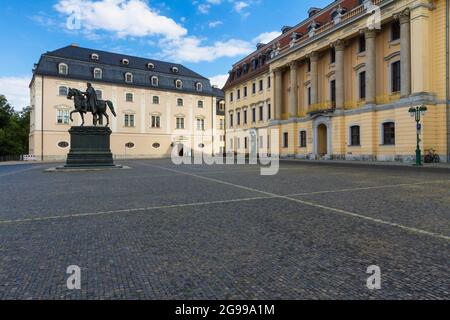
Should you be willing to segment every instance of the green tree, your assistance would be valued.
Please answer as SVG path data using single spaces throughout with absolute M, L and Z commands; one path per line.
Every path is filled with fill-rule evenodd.
M 8 102 L 5 96 L 0 95 L 0 156 L 16 156 L 28 153 L 29 126 L 30 120 L 30 108 L 28 107 L 21 112 L 15 112 L 12 106 Z

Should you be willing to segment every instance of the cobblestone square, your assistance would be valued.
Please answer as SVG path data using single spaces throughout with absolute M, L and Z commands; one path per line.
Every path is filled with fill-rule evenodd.
M 282 162 L 279 175 L 262 177 L 258 166 L 241 165 L 225 166 L 176 166 L 169 160 L 140 160 L 122 162 L 133 169 L 120 171 L 53 173 L 44 172 L 51 164 L 0 166 L 0 299 L 335 299 L 450 299 L 449 262 L 450 224 L 450 175 L 440 170 L 414 170 L 407 168 L 348 166 Z M 381 290 L 369 290 L 366 285 L 367 269 L 371 264 L 381 268 Z M 68 290 L 66 268 L 72 265 L 81 267 L 81 290 Z

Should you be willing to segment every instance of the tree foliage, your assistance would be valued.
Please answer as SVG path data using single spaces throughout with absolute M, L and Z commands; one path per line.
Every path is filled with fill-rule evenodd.
M 0 156 L 15 156 L 24 154 L 28 154 L 28 147 L 30 119 L 30 108 L 28 107 L 20 112 L 16 112 L 12 106 L 8 102 L 5 96 L 0 95 Z

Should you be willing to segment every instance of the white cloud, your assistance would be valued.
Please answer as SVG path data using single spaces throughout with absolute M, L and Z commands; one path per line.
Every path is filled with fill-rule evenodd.
M 54 7 L 58 12 L 70 17 L 74 16 L 78 16 L 82 28 L 92 31 L 102 30 L 106 31 L 113 32 L 119 37 L 132 36 L 140 37 L 154 35 L 159 35 L 171 38 L 176 38 L 187 34 L 187 30 L 170 18 L 161 15 L 155 10 L 151 9 L 146 1 L 140 0 L 102 0 L 98 1 L 86 0 L 59 0 Z
M 197 7 L 199 11 L 199 12 L 203 14 L 208 14 L 211 7 L 209 4 L 201 4 Z
M 248 54 L 253 51 L 254 46 L 250 43 L 242 40 L 232 39 L 225 41 L 220 41 L 216 42 L 212 45 L 202 45 L 202 40 L 194 36 L 184 37 L 184 38 L 164 40 L 161 43 L 162 51 L 162 56 L 179 62 L 197 62 L 206 61 L 210 62 L 222 57 L 233 57 Z
M 8 101 L 10 105 L 14 107 L 16 111 L 19 111 L 30 104 L 29 91 L 28 87 L 32 77 L 26 76 L 21 77 L 0 77 L 0 94 L 5 96 Z
M 223 22 L 221 21 L 213 21 L 208 24 L 210 28 L 215 28 L 223 24 Z
M 253 42 L 256 43 L 262 43 L 267 44 L 282 34 L 278 31 L 274 31 L 272 32 L 266 32 L 259 35 L 253 39 Z
M 219 87 L 219 88 L 223 88 L 229 76 L 228 74 L 223 74 L 225 75 L 217 75 L 210 78 L 211 84 L 211 85 L 215 85 Z
M 239 2 L 234 3 L 234 10 L 239 13 L 241 13 L 245 8 L 249 7 L 249 4 L 247 2 L 241 1 L 237 1 Z

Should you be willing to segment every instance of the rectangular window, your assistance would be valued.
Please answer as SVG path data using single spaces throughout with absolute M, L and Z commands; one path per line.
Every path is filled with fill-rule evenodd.
M 237 125 L 240 125 L 241 123 L 241 115 L 239 111 L 237 114 Z
M 205 129 L 205 123 L 204 119 L 197 119 L 197 130 L 200 131 L 204 131 Z
M 230 94 L 230 101 L 233 102 L 234 96 L 232 91 Z
M 311 72 L 311 61 L 310 58 L 307 62 L 307 72 Z
M 384 138 L 383 144 L 386 145 L 395 145 L 395 123 L 391 122 L 389 122 L 383 124 L 383 140 Z
M 133 102 L 133 94 L 131 93 L 126 93 L 126 102 Z
M 153 104 L 159 104 L 159 97 L 157 96 L 153 96 Z
M 333 80 L 331 81 L 330 82 L 330 99 L 332 103 L 332 106 L 335 107 L 336 105 L 336 82 L 337 81 Z
M 248 93 L 248 91 L 247 87 L 244 87 L 244 97 L 247 97 Z
M 358 47 L 359 54 L 360 53 L 362 53 L 366 51 L 366 40 L 364 35 L 361 35 L 358 40 L 359 49 Z
M 184 129 L 185 128 L 184 123 L 184 118 L 179 117 L 177 118 L 176 119 L 176 128 L 180 130 L 180 129 Z
M 259 121 L 263 121 L 264 117 L 264 111 L 263 106 L 260 106 L 259 109 Z
M 300 147 L 302 148 L 306 148 L 307 146 L 307 132 L 305 131 L 300 131 L 300 138 L 299 136 L 300 143 Z
M 394 41 L 400 39 L 401 33 L 400 22 L 398 21 L 393 21 L 391 25 L 391 41 Z
M 241 93 L 240 89 L 238 90 L 237 91 L 237 99 L 239 100 L 241 97 Z
M 271 104 L 268 104 L 267 109 L 268 119 L 269 121 L 272 117 L 271 116 Z
M 244 139 L 244 149 L 248 149 L 248 139 L 246 136 Z
M 57 123 L 60 124 L 69 124 L 69 110 L 57 110 Z
M 178 100 L 177 98 L 177 106 L 181 107 L 185 104 L 184 103 L 183 99 L 179 98 Z
M 160 125 L 161 121 L 160 116 L 152 116 L 152 128 L 158 128 L 162 127 Z
M 252 122 L 255 123 L 256 121 L 256 110 L 254 107 L 252 110 Z
M 248 119 L 247 116 L 247 110 L 244 110 L 243 114 L 244 116 L 243 123 L 246 124 L 247 124 L 248 121 L 246 120 Z
M 283 135 L 283 146 L 284 148 L 288 148 L 289 144 L 288 138 L 288 134 L 286 131 Z
M 252 86 L 252 94 L 256 94 L 256 83 L 253 83 Z
M 353 126 L 350 128 L 351 142 L 351 146 L 359 146 L 360 144 L 360 126 Z
M 336 62 L 336 53 L 335 48 L 331 48 L 330 51 L 330 64 L 332 64 Z
M 124 126 L 127 127 L 134 127 L 135 125 L 135 115 L 133 114 L 125 114 L 124 117 Z
M 391 64 L 391 73 L 392 93 L 399 92 L 401 91 L 401 65 L 400 61 L 398 61 Z
M 203 108 L 204 106 L 204 102 L 200 100 L 199 102 L 198 100 L 198 108 Z
M 364 99 L 366 98 L 366 72 L 364 71 L 359 74 L 359 99 L 363 100 Z
M 259 83 L 259 91 L 263 91 L 264 87 L 263 89 L 263 80 L 260 80 Z
M 234 122 L 233 115 L 234 114 L 230 114 L 230 127 L 233 127 L 234 125 L 233 120 Z
M 271 79 L 270 75 L 267 79 L 267 88 L 270 89 L 271 87 Z
M 308 105 L 311 105 L 312 100 L 311 97 L 312 99 L 311 92 L 311 87 L 308 87 L 307 90 L 307 101 Z

